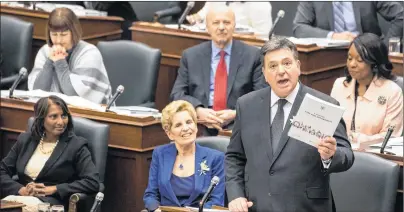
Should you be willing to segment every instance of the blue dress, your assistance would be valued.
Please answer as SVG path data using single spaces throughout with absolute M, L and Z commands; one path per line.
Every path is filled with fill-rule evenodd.
M 179 202 L 181 206 L 182 207 L 189 206 L 194 207 L 198 207 L 198 205 L 185 205 L 186 201 L 188 200 L 194 189 L 194 187 L 195 179 L 194 174 L 190 176 L 186 177 L 181 177 L 177 176 L 174 174 L 172 174 L 170 181 L 173 191 Z

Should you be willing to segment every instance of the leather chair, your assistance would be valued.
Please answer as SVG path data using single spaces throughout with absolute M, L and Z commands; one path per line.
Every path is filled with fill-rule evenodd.
M 27 68 L 28 72 L 30 72 L 29 68 L 31 55 L 32 43 L 33 28 L 33 24 L 14 17 L 1 15 L 0 18 L 1 19 L 0 30 L 1 35 L 0 38 L 1 41 L 0 46 L 2 55 L 0 89 L 2 90 L 9 89 L 13 83 L 18 77 L 20 69 L 23 67 Z M 17 88 L 27 90 L 27 85 L 28 73 L 22 80 Z
M 214 149 L 222 152 L 225 153 L 227 152 L 227 146 L 228 146 L 230 142 L 230 138 L 229 137 L 221 136 L 207 136 L 203 137 L 199 137 L 194 141 L 198 144 L 204 147 L 206 147 Z M 227 194 L 225 191 L 224 206 L 227 207 L 228 207 L 228 201 Z
M 104 191 L 104 177 L 105 173 L 107 156 L 108 146 L 109 132 L 110 128 L 109 125 L 100 123 L 87 119 L 79 117 L 73 117 L 73 121 L 74 129 L 75 134 L 84 138 L 88 140 L 88 148 L 91 153 L 93 161 L 99 173 L 100 181 L 100 187 L 99 191 L 102 192 Z M 90 211 L 92 205 L 94 201 L 95 195 L 89 195 L 82 193 L 75 193 L 70 196 L 69 207 L 69 211 L 73 212 L 76 211 L 81 211 L 85 212 Z M 31 129 L 34 119 L 32 116 L 28 121 L 28 129 Z
M 354 152 L 355 161 L 353 165 L 349 170 L 344 172 L 331 174 L 330 179 L 331 188 L 334 198 L 336 208 L 336 212 L 393 212 L 395 204 L 398 184 L 399 170 L 399 166 L 395 163 L 370 153 L 358 152 Z
M 230 142 L 230 138 L 229 137 L 221 136 L 206 136 L 204 137 L 198 137 L 195 142 L 200 145 L 206 147 L 214 149 L 222 152 L 225 153 L 227 152 L 227 146 L 228 146 Z
M 182 9 L 179 1 L 156 2 L 136 1 L 129 2 L 139 21 L 151 22 L 155 22 L 157 21 L 163 24 L 177 24 L 179 17 L 182 13 Z
M 155 95 L 160 65 L 161 55 L 161 51 L 150 47 L 142 43 L 131 41 L 122 40 L 118 41 L 111 41 L 99 42 L 97 46 L 102 54 L 103 60 L 108 73 L 112 88 L 116 89 L 121 83 L 126 89 L 116 102 L 116 106 L 133 106 L 137 105 L 155 108 Z

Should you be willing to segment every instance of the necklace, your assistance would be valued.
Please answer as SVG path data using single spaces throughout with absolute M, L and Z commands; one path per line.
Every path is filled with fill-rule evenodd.
M 39 146 L 39 150 L 44 154 L 46 155 L 52 153 L 59 141 L 58 139 L 55 144 L 50 150 L 46 151 L 45 151 L 43 139 L 41 139 L 40 142 Z
M 184 165 L 183 164 L 184 160 L 181 160 L 181 161 L 178 167 L 181 171 L 182 170 L 184 169 Z M 194 154 L 194 152 L 190 155 L 188 156 L 193 156 Z

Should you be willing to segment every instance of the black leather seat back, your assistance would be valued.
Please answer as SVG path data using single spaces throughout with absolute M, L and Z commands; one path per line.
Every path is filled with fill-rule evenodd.
M 117 106 L 130 106 L 143 104 L 149 102 L 154 102 L 161 57 L 161 51 L 150 47 L 142 43 L 131 41 L 120 40 L 120 41 L 99 42 L 97 46 L 101 52 L 108 74 L 112 88 L 115 89 L 121 84 L 125 87 L 125 91 L 116 102 Z
M 347 171 L 339 173 L 332 173 L 330 179 L 331 188 L 335 202 L 336 210 L 338 212 L 393 212 L 395 205 L 398 185 L 399 169 L 398 164 L 370 153 L 358 152 L 354 152 L 355 158 L 353 166 Z
M 214 149 L 222 152 L 225 153 L 227 152 L 227 146 L 228 146 L 230 142 L 230 138 L 229 137 L 221 136 L 207 136 L 205 137 L 198 137 L 195 142 L 200 145 L 206 147 Z M 226 191 L 225 190 L 224 206 L 227 207 L 228 205 L 228 200 Z
M 230 139 L 229 137 L 219 136 L 206 136 L 204 137 L 199 137 L 196 139 L 196 143 L 202 146 L 210 148 L 215 149 L 224 153 L 226 153 L 227 149 L 228 144 L 229 146 Z
M 180 5 L 180 1 L 152 1 L 154 2 L 146 1 L 133 1 L 129 2 L 137 17 L 139 21 L 152 22 L 153 22 L 153 19 L 155 12 L 163 10 Z M 177 14 L 177 16 L 175 17 L 171 16 L 160 19 L 159 22 L 163 24 L 173 24 L 178 22 Z
M 1 84 L 1 89 L 8 89 L 12 84 L 19 74 L 19 70 L 23 67 L 27 68 L 27 71 L 30 72 L 29 68 L 31 55 L 32 44 L 33 24 L 14 17 L 2 15 L 0 17 L 1 21 L 0 28 L 1 37 L 0 35 L 0 45 L 2 57 L 1 72 L 2 70 L 1 77 L 2 77 Z M 27 88 L 26 82 L 28 74 L 21 82 L 19 88 Z

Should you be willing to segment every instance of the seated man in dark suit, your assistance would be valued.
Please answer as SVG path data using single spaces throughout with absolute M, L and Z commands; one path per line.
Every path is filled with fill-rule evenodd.
M 382 32 L 378 22 L 377 13 L 381 15 L 385 19 L 391 23 L 391 25 L 388 31 L 383 33 L 384 35 L 384 42 L 388 43 L 389 38 L 394 37 L 399 37 L 401 40 L 403 36 L 403 7 L 399 2 L 369 1 L 359 2 L 300 2 L 298 6 L 296 16 L 295 15 L 293 30 L 294 36 L 299 38 L 308 37 L 330 38 L 335 39 L 352 41 L 358 34 L 369 32 L 382 37 Z
M 261 70 L 262 66 L 260 53 L 258 48 L 243 43 L 232 38 L 235 27 L 235 16 L 233 11 L 228 7 L 217 7 L 212 9 L 207 13 L 206 24 L 206 28 L 213 41 L 208 41 L 188 49 L 183 52 L 177 78 L 171 93 L 171 100 L 185 100 L 191 103 L 196 109 L 198 118 L 198 122 L 203 124 L 209 128 L 205 134 L 215 135 L 221 127 L 231 128 L 231 124 L 234 119 L 236 114 L 235 109 L 236 102 L 239 97 L 249 92 L 263 88 L 267 86 Z

